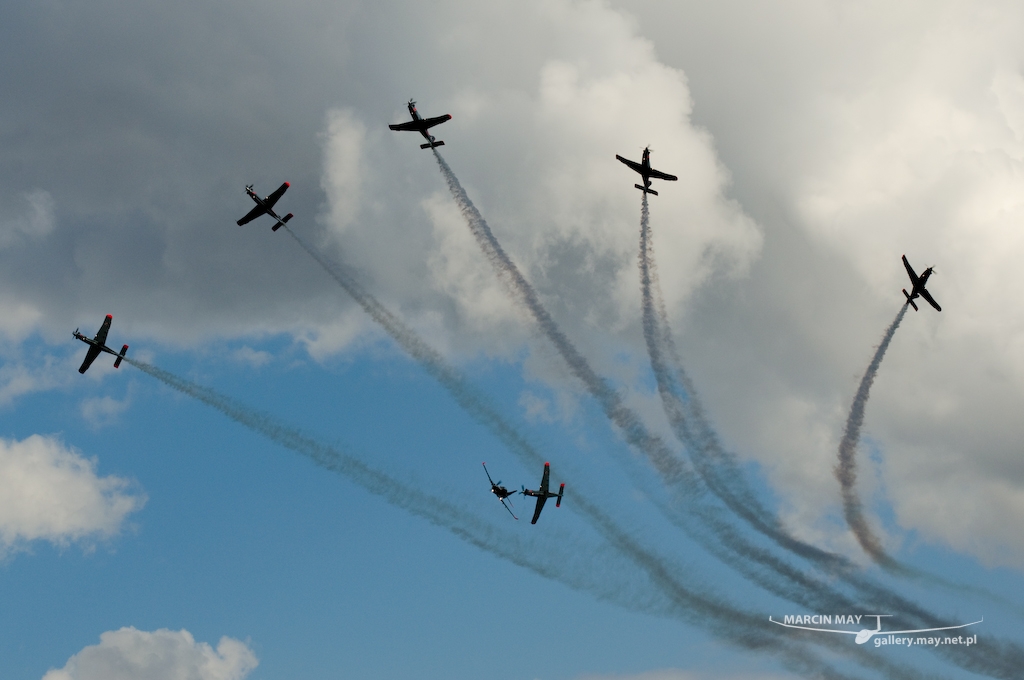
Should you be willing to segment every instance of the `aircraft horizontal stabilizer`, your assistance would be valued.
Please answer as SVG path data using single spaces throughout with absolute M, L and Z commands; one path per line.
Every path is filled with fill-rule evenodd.
M 904 288 L 902 292 L 903 292 L 907 299 L 907 302 L 913 307 L 915 311 L 918 311 L 918 308 L 911 297 Z
M 281 226 L 289 221 L 293 217 L 293 213 L 289 213 L 284 217 L 272 227 L 272 231 L 277 231 Z
M 564 493 L 564 489 L 565 485 L 563 482 L 560 486 L 560 489 L 558 494 L 556 503 L 556 507 L 560 507 L 560 504 Z
M 652 189 L 643 186 L 638 184 L 634 184 L 635 188 L 639 189 L 645 192 L 657 196 L 658 192 Z
M 422 144 L 420 146 L 421 149 L 425 149 L 432 148 L 445 145 L 445 141 L 438 141 L 434 142 Z
M 114 362 L 114 368 L 119 368 L 120 364 L 122 360 L 125 356 L 129 346 L 130 345 L 124 344 L 119 354 Z

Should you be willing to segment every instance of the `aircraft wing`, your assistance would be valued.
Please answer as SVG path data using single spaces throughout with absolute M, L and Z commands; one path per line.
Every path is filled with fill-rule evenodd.
M 515 520 L 518 520 L 518 518 L 505 501 L 504 499 L 500 499 L 503 506 L 505 506 L 506 510 L 512 515 Z
M 236 222 L 240 226 L 244 225 L 250 222 L 254 219 L 266 213 L 265 207 L 258 205 Z
M 941 311 L 941 308 L 932 297 L 928 291 L 923 288 L 922 287 L 919 291 L 920 296 L 926 300 L 930 305 L 938 311 Z
M 641 164 L 627 159 L 621 156 L 616 155 L 616 159 L 623 163 L 638 173 L 643 174 L 643 169 Z
M 103 322 L 94 339 L 94 341 L 101 345 L 105 344 L 106 339 L 112 320 L 112 316 L 108 315 Z
M 679 179 L 675 176 L 656 170 L 652 169 L 649 172 L 649 177 L 654 178 L 670 181 L 675 181 Z
M 546 494 L 542 494 L 537 496 L 535 511 L 532 519 L 530 524 L 536 524 L 541 514 L 543 508 L 547 500 Z M 546 486 L 545 489 L 546 492 Z
M 541 483 L 538 492 L 541 496 L 547 496 L 549 489 L 550 468 L 549 464 L 545 464 Z
M 396 131 L 420 131 L 425 128 L 422 125 L 424 121 L 420 120 L 415 120 L 397 124 L 389 124 L 389 129 Z
M 284 182 L 279 188 L 265 198 L 264 202 L 268 208 L 272 208 L 281 197 L 286 192 L 290 185 L 290 182 Z
M 424 129 L 430 128 L 445 122 L 451 119 L 452 117 L 449 113 L 444 115 L 425 119 L 421 122 Z
M 907 259 L 905 255 L 902 255 L 902 260 L 908 273 L 912 283 L 916 284 L 919 279 L 918 275 L 914 271 Z
M 79 370 L 80 374 L 84 374 L 101 352 L 99 347 L 90 345 L 84 360 Z

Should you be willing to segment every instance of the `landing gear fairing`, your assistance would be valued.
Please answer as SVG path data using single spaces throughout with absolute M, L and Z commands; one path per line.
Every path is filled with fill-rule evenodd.
M 444 145 L 444 141 L 437 140 L 427 132 L 428 129 L 445 122 L 453 117 L 449 114 L 425 119 L 421 118 L 416 109 L 416 102 L 410 98 L 407 106 L 412 119 L 411 121 L 405 123 L 395 124 L 390 124 L 389 128 L 394 131 L 415 131 L 420 132 L 423 137 L 427 139 L 427 143 L 419 145 L 421 149 L 433 148 Z
M 677 181 L 677 177 L 651 168 L 650 159 L 651 148 L 646 147 L 643 152 L 641 163 L 634 162 L 618 155 L 615 157 L 620 161 L 643 176 L 644 185 L 636 184 L 634 186 L 644 192 L 657 196 L 658 192 L 650 188 L 652 178 L 660 179 L 668 181 Z
M 274 212 L 273 207 L 290 186 L 290 182 L 284 182 L 278 189 L 264 198 L 261 198 L 255 193 L 251 184 L 245 187 L 245 191 L 256 204 L 254 208 L 236 223 L 240 226 L 246 224 L 254 219 L 267 213 L 277 221 L 271 230 L 275 231 L 285 224 L 293 217 L 293 213 L 289 213 L 282 218 Z
M 129 347 L 126 343 L 119 353 L 106 346 L 106 338 L 112 322 L 112 315 L 108 314 L 94 338 L 90 338 L 80 333 L 78 328 L 73 333 L 73 337 L 89 345 L 85 358 L 79 370 L 81 374 L 85 373 L 102 351 L 115 356 L 114 367 L 118 368 Z

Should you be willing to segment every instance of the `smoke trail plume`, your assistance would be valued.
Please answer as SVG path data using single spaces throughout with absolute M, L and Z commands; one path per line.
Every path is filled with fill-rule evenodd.
M 537 323 L 569 366 L 572 372 L 598 401 L 606 415 L 623 433 L 628 442 L 645 453 L 663 478 L 670 484 L 681 483 L 692 489 L 696 488 L 692 472 L 684 462 L 674 455 L 660 438 L 648 431 L 637 414 L 626 406 L 617 392 L 592 370 L 589 364 L 555 322 L 541 302 L 535 291 L 503 249 L 442 156 L 434 148 L 433 153 L 459 209 L 482 250 L 512 294 L 527 308 Z
M 672 574 L 680 570 L 657 557 L 619 527 L 597 507 L 581 497 L 573 499 L 619 554 L 641 569 L 656 592 L 612 569 L 596 567 L 609 564 L 616 556 L 599 549 L 584 550 L 575 545 L 569 551 L 534 544 L 508 532 L 501 531 L 446 501 L 410 486 L 333 447 L 324 444 L 262 412 L 256 410 L 226 396 L 147 363 L 125 357 L 125 361 L 176 390 L 202 402 L 249 429 L 345 477 L 388 502 L 425 519 L 477 547 L 574 589 L 589 592 L 601 599 L 632 610 L 679 619 L 711 628 L 719 637 L 744 649 L 775 654 L 787 668 L 821 678 L 851 678 L 822 660 L 802 642 L 784 637 L 765 625 L 763 618 L 737 610 L 704 590 L 686 588 Z M 859 662 L 895 677 L 906 677 L 900 667 L 871 659 L 870 655 L 854 652 Z
M 586 360 L 564 334 L 541 303 L 537 294 L 505 252 L 444 159 L 435 149 L 433 153 L 453 197 L 478 244 L 514 297 L 526 307 L 573 372 L 600 404 L 606 415 L 622 432 L 628 443 L 645 454 L 665 483 L 683 491 L 698 522 L 675 511 L 670 518 L 708 548 L 708 537 L 701 534 L 701 528 L 708 527 L 716 534 L 713 539 L 727 543 L 735 554 L 725 562 L 743 573 L 750 573 L 743 564 L 746 559 L 765 560 L 763 564 L 783 578 L 805 586 L 813 593 L 835 604 L 847 603 L 848 599 L 829 587 L 827 581 L 812 577 L 784 564 L 778 557 L 759 550 L 737 533 L 714 508 L 701 502 L 703 487 L 691 468 L 671 451 L 660 438 L 650 433 L 636 414 L 624 404 L 616 391 L 594 372 Z M 908 613 L 921 621 L 940 621 L 938 617 L 887 589 L 856 576 L 854 565 L 844 558 L 799 541 L 763 521 L 762 527 L 779 545 L 827 570 L 832 575 L 838 575 L 857 589 L 870 605 Z M 1003 653 L 989 656 L 943 648 L 939 653 L 963 668 L 995 677 L 1012 677 L 1024 656 L 1024 651 L 1012 643 L 1000 643 Z M 793 591 L 782 584 L 761 579 L 758 583 L 779 594 Z
M 475 420 L 489 429 L 526 466 L 540 465 L 545 458 L 466 381 L 464 377 L 435 350 L 363 288 L 348 267 L 338 262 L 329 260 L 286 225 L 289 235 L 376 321 L 449 392 L 459 405 Z M 678 509 L 662 507 L 662 511 L 698 541 L 709 551 L 763 588 L 798 604 L 817 609 L 853 605 L 850 601 L 835 597 L 827 587 L 766 551 L 746 543 L 734 529 L 706 510 L 698 510 L 699 522 L 688 521 Z M 789 583 L 783 583 L 774 577 L 781 573 Z M 671 452 L 663 452 L 665 458 L 672 456 Z M 714 535 L 707 535 L 707 528 L 711 529 Z
M 537 450 L 480 395 L 476 393 L 456 369 L 447 364 L 443 357 L 359 285 L 351 271 L 342 264 L 329 260 L 286 226 L 290 235 L 342 288 L 445 388 L 469 415 L 492 431 L 524 464 L 539 464 L 543 459 Z M 571 497 L 575 505 L 581 509 L 584 518 L 622 551 L 630 546 L 620 538 L 626 534 L 587 501 L 580 501 L 582 494 L 573 493 Z M 702 600 L 688 590 L 676 584 L 674 594 L 676 598 L 686 595 L 676 606 L 678 615 L 692 623 L 694 614 L 691 605 L 696 602 L 701 616 L 714 618 L 722 616 L 717 605 L 713 607 L 710 600 Z M 770 586 L 768 575 L 757 570 L 756 564 L 770 560 L 771 556 L 762 553 L 753 563 L 743 560 L 740 564 L 740 571 L 747 574 L 755 583 Z M 821 599 L 809 599 L 799 588 L 790 588 L 781 593 L 789 599 L 812 606 L 822 605 Z M 730 557 L 719 549 L 722 535 L 729 530 L 721 526 L 718 537 L 703 542 L 723 559 Z M 650 574 L 653 557 L 644 553 L 645 571 Z M 729 626 L 723 624 L 723 636 L 729 639 Z M 733 610 L 724 620 L 733 620 L 738 614 Z M 632 552 L 626 556 L 635 561 L 638 553 Z M 805 660 L 800 662 L 799 667 L 810 668 Z
M 649 218 L 648 198 L 645 192 L 642 196 L 638 265 L 640 269 L 643 334 L 663 407 L 676 438 L 685 446 L 702 481 L 734 512 L 771 537 L 776 537 L 782 530 L 773 514 L 761 505 L 753 491 L 747 487 L 734 456 L 723 448 L 704 414 L 691 381 L 684 371 L 674 343 L 659 283 Z
M 516 427 L 509 422 L 489 404 L 487 399 L 471 386 L 458 370 L 449 364 L 440 353 L 420 337 L 359 284 L 347 266 L 340 263 L 330 261 L 286 225 L 289 234 L 364 310 L 375 321 L 436 380 L 447 390 L 463 410 L 479 423 L 486 427 L 515 454 L 525 466 L 538 466 L 546 460 L 521 434 Z
M 843 606 L 849 602 L 836 593 L 824 582 L 800 571 L 767 551 L 758 548 L 742 537 L 716 508 L 699 502 L 706 491 L 685 460 L 676 455 L 661 438 L 649 432 L 638 415 L 624 404 L 619 394 L 598 375 L 561 330 L 540 301 L 535 291 L 505 252 L 444 159 L 435 149 L 434 155 L 455 201 L 483 252 L 516 299 L 526 307 L 573 372 L 600 404 L 608 419 L 620 429 L 629 444 L 644 453 L 668 487 L 684 494 L 683 501 L 696 516 L 696 521 L 681 511 L 671 509 L 667 517 L 713 553 L 760 585 L 779 595 L 808 606 Z M 793 550 L 816 554 L 821 552 L 794 545 Z M 751 561 L 768 566 L 768 573 L 752 565 Z M 770 574 L 775 574 L 796 587 L 771 578 Z M 724 544 L 733 554 L 727 557 L 721 549 Z M 707 535 L 708 528 L 714 535 Z
M 671 330 L 659 283 L 650 225 L 647 193 L 642 196 L 640 239 L 638 262 L 640 268 L 643 333 L 663 408 L 675 436 L 686 448 L 701 480 L 736 515 L 781 547 L 824 568 L 832 574 L 849 574 L 856 571 L 856 567 L 846 559 L 797 540 L 781 525 L 774 512 L 765 507 L 745 482 L 745 478 L 734 456 L 722 447 L 716 433 L 705 415 L 693 385 L 683 368 L 671 334 Z M 801 584 L 808 588 L 811 584 L 805 577 Z
M 535 543 L 513 533 L 499 529 L 444 499 L 425 492 L 368 465 L 358 458 L 317 440 L 265 413 L 252 408 L 214 390 L 197 384 L 145 362 L 125 357 L 124 361 L 172 388 L 213 408 L 236 422 L 278 444 L 309 459 L 317 465 L 347 478 L 359 486 L 390 503 L 449 531 L 469 543 L 547 578 L 556 580 L 574 589 L 589 592 L 604 600 L 633 610 L 665 616 L 672 613 L 659 603 L 662 599 L 655 594 L 641 592 L 631 578 L 623 581 L 615 569 L 594 570 L 593 565 L 618 561 L 618 556 L 606 549 L 573 545 L 567 551 L 558 546 L 544 546 L 542 551 Z
M 469 384 L 461 374 L 412 330 L 359 285 L 353 274 L 345 265 L 327 259 L 286 225 L 289 234 L 340 286 L 449 392 L 459 405 L 475 420 L 489 429 L 526 466 L 540 465 L 545 458 Z M 753 582 L 789 600 L 811 608 L 820 608 L 853 605 L 847 601 L 824 595 L 826 588 L 764 550 L 745 544 L 735 531 L 717 518 L 704 514 L 700 522 L 687 524 L 677 509 L 662 508 L 664 512 L 704 545 L 710 552 L 733 566 Z M 788 586 L 772 577 L 781 572 L 794 585 Z M 704 527 L 712 527 L 715 536 L 706 535 Z M 586 515 L 588 521 L 593 522 L 593 515 Z M 757 565 L 769 565 L 767 570 Z M 728 553 L 728 545 L 734 554 Z
M 641 209 L 640 267 L 644 334 L 664 409 L 676 436 L 686 447 L 702 480 L 734 512 L 781 547 L 805 558 L 851 585 L 871 606 L 887 608 L 913 616 L 919 626 L 939 626 L 942 619 L 911 602 L 860 576 L 855 565 L 842 557 L 797 540 L 788 533 L 770 510 L 764 507 L 746 483 L 734 456 L 723 448 L 705 415 L 694 387 L 684 370 L 672 337 L 666 309 L 659 285 L 650 229 L 648 201 L 644 194 Z M 1020 607 L 982 588 L 948 581 L 937 576 L 903 565 L 886 555 L 880 565 L 895 574 L 920 579 L 959 593 L 969 593 L 1011 608 L 1020 616 Z M 983 659 L 944 649 L 945 656 L 962 667 L 1000 678 L 1021 659 L 1021 650 L 1017 645 L 1001 642 L 1001 659 Z M 862 384 L 861 401 L 855 429 L 858 437 L 868 390 L 886 348 L 905 311 L 905 306 L 889 330 L 872 364 L 871 378 Z M 796 584 L 801 583 L 827 600 L 819 581 L 812 582 L 777 558 L 770 557 L 764 561 Z M 857 446 L 855 441 L 850 448 L 851 457 Z M 867 527 L 861 516 L 861 526 Z M 838 600 L 828 606 L 838 606 Z
M 864 419 L 865 410 L 870 390 L 886 351 L 907 310 L 909 304 L 905 303 L 885 333 L 861 381 L 853 401 L 838 451 L 838 463 L 834 471 L 841 486 L 845 519 L 862 547 L 877 563 L 889 569 L 897 570 L 901 569 L 900 565 L 886 553 L 879 540 L 873 533 L 863 513 L 862 505 L 855 488 L 857 474 L 856 467 L 856 452 Z

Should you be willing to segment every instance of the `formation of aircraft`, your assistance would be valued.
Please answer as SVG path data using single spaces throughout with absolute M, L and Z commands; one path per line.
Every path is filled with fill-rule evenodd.
M 919 308 L 913 300 L 920 297 L 927 301 L 932 307 L 941 312 L 941 308 L 925 288 L 927 281 L 934 272 L 934 267 L 929 267 L 924 270 L 920 276 L 917 275 L 908 261 L 904 254 L 902 259 L 912 284 L 912 290 L 909 294 L 904 288 L 903 293 L 907 299 L 907 303 L 911 305 L 917 312 Z
M 443 123 L 453 118 L 450 114 L 429 118 L 421 118 L 416 108 L 416 102 L 410 99 L 407 105 L 410 114 L 413 119 L 409 122 L 397 124 L 390 124 L 389 128 L 394 131 L 418 131 L 428 142 L 420 145 L 421 149 L 433 148 L 444 145 L 444 141 L 435 140 L 435 137 L 429 134 L 426 130 Z
M 514 519 L 519 520 L 510 507 L 511 503 L 510 497 L 519 491 L 510 491 L 505 487 L 501 485 L 501 480 L 494 482 L 486 468 L 486 464 L 484 461 L 483 465 L 485 472 L 491 485 L 491 491 L 499 500 L 506 509 L 512 515 Z M 505 503 L 508 499 L 508 504 Z
M 240 226 L 246 224 L 254 219 L 267 213 L 277 221 L 272 228 L 274 232 L 289 221 L 293 217 L 293 213 L 289 213 L 282 218 L 273 211 L 273 207 L 290 186 L 290 182 L 284 182 L 277 190 L 262 199 L 255 193 L 251 184 L 245 187 L 245 191 L 256 204 L 254 208 L 236 223 Z
M 668 181 L 677 181 L 677 177 L 651 168 L 650 159 L 651 148 L 647 147 L 643 150 L 641 163 L 637 163 L 618 155 L 615 158 L 643 176 L 643 186 L 636 184 L 634 186 L 642 191 L 657 196 L 658 192 L 650 188 L 652 178 L 660 179 Z
M 557 498 L 556 507 L 559 507 L 563 496 L 565 484 L 563 482 L 557 494 L 549 491 L 550 463 L 545 462 L 541 483 L 539 489 L 535 491 L 527 489 L 523 486 L 522 491 L 523 495 L 532 496 L 537 498 L 535 511 L 530 524 L 536 524 L 548 498 Z
M 269 215 L 276 221 L 272 229 L 276 231 L 293 217 L 292 212 L 280 218 L 273 208 L 291 185 L 285 181 L 278 189 L 264 198 L 255 193 L 251 184 L 245 187 L 245 192 L 257 205 L 236 223 L 241 226 L 265 214 Z M 83 375 L 100 354 L 105 352 L 115 356 L 114 367 L 118 368 L 128 349 L 126 343 L 118 354 L 104 344 L 112 321 L 112 315 L 108 314 L 94 338 L 90 338 L 75 330 L 73 337 L 89 345 L 86 356 L 79 370 Z M 414 100 L 409 99 L 408 107 L 412 120 L 406 123 L 390 124 L 389 129 L 397 131 L 418 131 L 428 142 L 420 145 L 422 149 L 433 148 L 444 145 L 443 141 L 437 140 L 426 131 L 453 118 L 450 114 L 425 119 L 420 117 Z M 616 159 L 641 175 L 643 179 L 643 185 L 635 183 L 635 187 L 646 193 L 658 195 L 657 191 L 650 188 L 652 179 L 676 181 L 677 177 L 651 168 L 650 147 L 643 149 L 642 159 L 639 164 L 616 154 Z M 928 267 L 918 277 L 904 254 L 902 259 L 912 283 L 912 291 L 902 290 L 909 304 L 918 310 L 915 299 L 922 298 L 940 312 L 942 308 L 937 304 L 925 287 L 935 267 Z M 530 490 L 522 487 L 522 494 L 537 498 L 532 524 L 536 524 L 548 498 L 557 498 L 556 507 L 560 507 L 565 485 L 561 484 L 558 493 L 549 491 L 550 473 L 550 463 L 545 463 L 539 490 Z M 493 493 L 514 519 L 519 520 L 511 508 L 510 497 L 518 492 L 509 490 L 492 479 L 484 462 L 483 466 Z
M 100 328 L 94 338 L 90 338 L 80 333 L 78 328 L 73 332 L 73 337 L 89 345 L 85 358 L 79 370 L 81 374 L 85 373 L 102 351 L 115 356 L 114 367 L 118 368 L 129 347 L 126 343 L 119 353 L 106 346 L 105 342 L 112 322 L 112 314 L 107 314 Z

